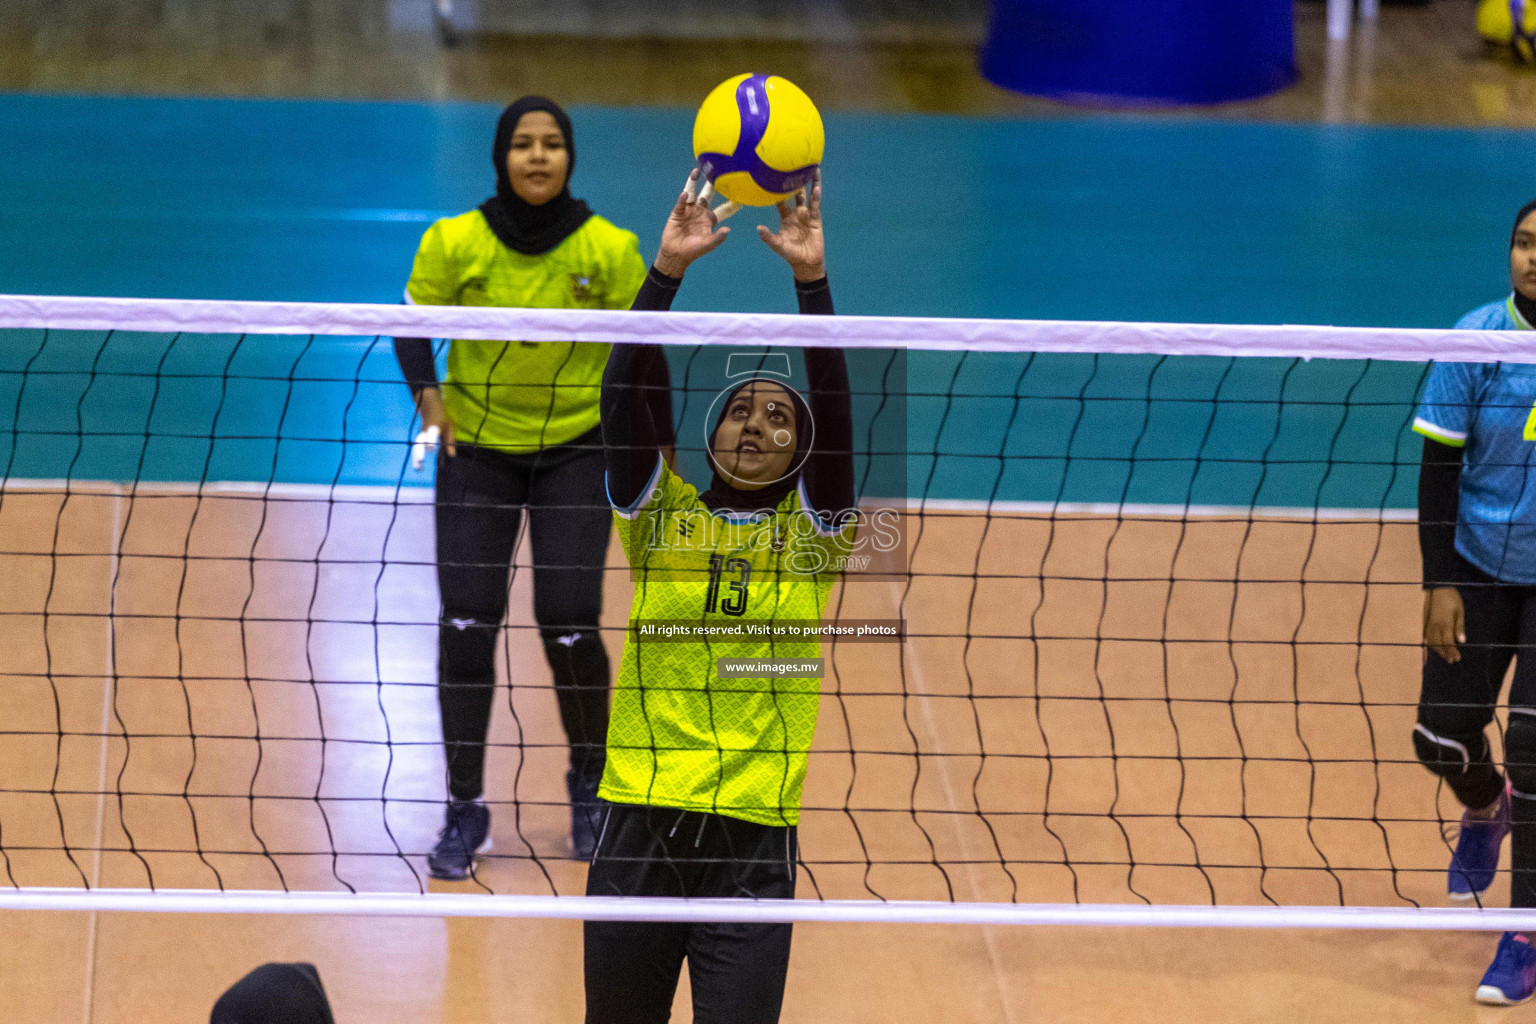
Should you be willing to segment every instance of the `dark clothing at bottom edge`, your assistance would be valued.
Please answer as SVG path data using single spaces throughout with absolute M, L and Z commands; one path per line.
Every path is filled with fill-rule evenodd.
M 588 1024 L 663 1024 L 668 1020 L 683 962 L 688 963 L 695 1024 L 778 1024 L 793 937 L 791 924 L 628 922 L 587 921 L 584 927 L 584 961 Z M 588 895 L 619 896 L 791 899 L 794 895 L 798 851 L 797 830 L 792 826 L 765 826 L 721 815 L 657 807 L 606 803 L 586 889 Z

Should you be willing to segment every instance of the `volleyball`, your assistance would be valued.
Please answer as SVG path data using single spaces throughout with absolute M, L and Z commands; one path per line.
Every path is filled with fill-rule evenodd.
M 811 181 L 823 156 L 825 139 L 823 122 L 817 108 L 806 93 L 789 80 L 775 75 L 741 74 L 723 82 L 706 97 L 696 117 L 693 134 L 694 153 L 706 177 L 721 195 L 741 205 L 766 206 L 781 202 Z
M 1476 17 L 1478 33 L 1489 43 L 1511 46 L 1517 58 L 1528 63 L 1536 63 L 1536 0 L 1481 0 Z

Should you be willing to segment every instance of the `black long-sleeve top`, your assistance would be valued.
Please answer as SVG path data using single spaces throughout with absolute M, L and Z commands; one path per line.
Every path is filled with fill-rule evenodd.
M 618 507 L 634 506 L 654 472 L 666 434 L 657 425 L 652 411 L 658 406 L 650 397 L 657 377 L 652 364 L 665 362 L 660 345 L 615 344 L 604 374 L 601 405 L 610 499 Z M 815 443 L 799 471 L 811 511 L 821 516 L 836 516 L 854 507 L 853 460 L 853 429 L 848 372 L 841 348 L 806 348 L 804 352 L 809 387 L 807 399 L 816 430 Z M 682 280 L 661 273 L 652 267 L 631 308 L 635 310 L 660 311 L 669 310 Z M 808 315 L 832 315 L 833 307 L 829 282 L 824 278 L 814 282 L 795 281 L 800 313 Z M 633 394 L 639 390 L 645 399 L 637 403 Z
M 1463 462 L 1461 449 L 1425 437 L 1423 444 L 1418 492 L 1418 532 L 1420 542 L 1424 587 L 1445 586 L 1469 581 L 1471 567 L 1453 546 L 1459 514 L 1459 488 Z

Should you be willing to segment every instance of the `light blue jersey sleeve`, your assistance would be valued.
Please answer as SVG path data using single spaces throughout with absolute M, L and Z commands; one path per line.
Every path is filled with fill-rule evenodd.
M 1442 444 L 1459 448 L 1466 445 L 1473 413 L 1481 364 L 1457 362 L 1434 363 L 1411 429 Z

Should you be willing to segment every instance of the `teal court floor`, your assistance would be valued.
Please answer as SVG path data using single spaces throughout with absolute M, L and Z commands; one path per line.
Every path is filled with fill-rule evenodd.
M 832 272 L 840 312 L 862 314 L 1443 327 L 1506 290 L 1503 248 L 1511 212 L 1528 197 L 1531 133 L 1513 130 L 1231 123 L 1172 118 L 1021 119 L 840 113 L 828 115 L 827 202 Z M 397 302 L 420 234 L 432 220 L 473 207 L 491 187 L 487 144 L 497 110 L 485 104 L 111 98 L 8 95 L 0 104 L 0 287 L 4 292 Z M 1039 357 L 1022 373 L 1005 358 L 916 355 L 909 363 L 908 450 L 938 457 L 908 462 L 905 485 L 928 499 L 1398 508 L 1412 504 L 1412 476 L 1390 468 L 1415 454 L 1404 430 L 1423 367 L 1401 363 L 1241 361 L 1233 374 L 1219 361 Z M 12 476 L 58 478 L 69 472 L 59 445 L 28 446 L 28 438 L 75 434 L 74 405 L 86 416 L 143 421 L 148 398 L 123 377 L 163 358 L 193 374 L 222 366 L 234 341 L 128 337 L 15 337 L 0 351 L 0 398 L 15 398 L 28 360 L 53 374 L 27 381 Z M 386 346 L 367 339 L 318 342 L 301 355 L 313 377 L 335 376 L 341 390 L 310 396 L 294 434 L 310 440 L 276 459 L 279 482 L 397 483 L 410 411 Z M 576 109 L 579 155 L 575 191 L 653 250 L 666 208 L 688 166 L 689 113 L 681 109 Z M 139 458 L 135 444 L 88 435 L 72 473 L 91 479 L 199 479 L 211 410 L 166 394 L 155 412 L 193 442 Z M 742 232 L 690 276 L 681 309 L 787 311 L 792 299 L 771 254 Z M 285 377 L 299 354 L 283 339 L 243 343 L 230 373 L 270 381 L 227 410 L 217 432 L 273 435 Z M 987 458 L 1004 450 L 1032 471 L 995 482 Z M 1356 452 L 1364 471 L 1329 475 L 1330 450 Z M 360 378 L 366 395 L 342 425 L 340 397 Z M 997 412 L 1023 402 L 1009 438 L 1000 437 Z M 1078 393 L 1100 398 L 1073 432 Z M 247 479 L 213 452 L 211 474 Z M 1267 447 L 1277 465 L 1261 479 L 1254 468 Z M 106 371 L 81 403 L 91 363 Z

